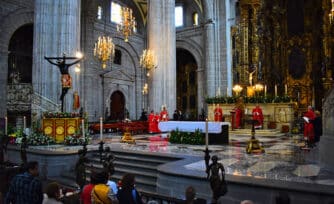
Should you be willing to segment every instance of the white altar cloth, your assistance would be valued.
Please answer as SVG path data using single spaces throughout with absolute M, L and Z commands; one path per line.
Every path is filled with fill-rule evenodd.
M 201 129 L 199 130 L 205 133 L 205 121 L 168 121 L 166 122 L 159 122 L 158 127 L 159 125 L 159 129 L 163 132 L 170 132 L 170 131 L 178 129 L 179 131 L 186 132 L 195 132 L 196 129 Z M 230 125 L 230 123 L 228 122 L 208 122 L 208 133 L 221 133 L 222 131 L 222 125 Z

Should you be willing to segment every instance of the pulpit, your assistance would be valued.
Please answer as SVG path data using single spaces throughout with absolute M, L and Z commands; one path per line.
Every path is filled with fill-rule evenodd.
M 80 124 L 81 118 L 77 117 L 75 118 L 44 118 L 43 121 L 43 131 L 45 135 L 49 136 L 54 138 L 57 143 L 59 143 L 63 142 L 66 136 L 70 136 L 75 134 L 75 133 L 78 129 Z

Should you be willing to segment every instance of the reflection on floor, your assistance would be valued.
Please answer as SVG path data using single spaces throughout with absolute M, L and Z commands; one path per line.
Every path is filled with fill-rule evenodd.
M 279 133 L 262 134 L 260 133 L 256 136 L 265 148 L 265 154 L 246 154 L 246 144 L 250 137 L 249 134 L 239 134 L 230 131 L 230 145 L 210 145 L 211 155 L 217 155 L 220 160 L 224 165 L 226 173 L 237 176 L 246 176 L 266 179 L 270 179 L 306 183 L 313 183 L 325 185 L 330 185 L 334 186 L 334 173 L 320 165 L 319 158 L 319 145 L 313 148 L 309 151 L 301 150 L 300 147 L 304 145 L 301 135 L 287 135 Z M 137 144 L 132 144 L 120 143 L 121 135 L 113 133 L 103 135 L 105 143 L 111 147 L 117 146 L 123 149 L 150 152 L 156 152 L 170 154 L 183 154 L 203 156 L 204 146 L 188 145 L 180 145 L 170 144 L 167 139 L 167 134 L 149 135 L 141 135 L 133 136 Z M 205 167 L 204 160 L 185 165 L 186 169 L 205 172 Z M 32 147 L 42 149 L 48 148 L 54 151 L 61 151 L 76 150 L 82 147 L 80 146 L 73 147 L 56 146 L 48 147 Z M 97 149 L 100 136 L 95 134 L 92 140 L 92 144 L 88 145 L 88 149 Z

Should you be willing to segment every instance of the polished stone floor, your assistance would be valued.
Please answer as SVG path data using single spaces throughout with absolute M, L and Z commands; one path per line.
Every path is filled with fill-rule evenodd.
M 246 134 L 230 131 L 229 145 L 208 145 L 212 155 L 217 155 L 220 161 L 225 167 L 226 174 L 237 176 L 253 177 L 263 179 L 289 181 L 304 183 L 310 183 L 334 186 L 334 173 L 320 165 L 319 156 L 319 149 L 322 148 L 318 145 L 308 151 L 301 149 L 304 144 L 301 135 L 287 135 L 279 133 L 272 133 L 264 131 L 264 133 L 259 133 L 256 137 L 265 148 L 265 153 L 261 154 L 246 154 L 246 144 L 250 137 L 246 129 Z M 194 145 L 180 145 L 170 144 L 166 139 L 166 134 L 148 135 L 140 135 L 134 136 L 136 143 L 134 144 L 120 143 L 121 136 L 114 133 L 112 134 L 104 134 L 103 138 L 106 144 L 111 147 L 116 146 L 125 150 L 132 150 L 155 153 L 186 155 L 203 156 L 204 145 L 200 146 Z M 30 147 L 38 149 L 49 149 L 53 151 L 77 151 L 82 146 L 70 146 L 55 145 L 46 147 Z M 184 165 L 186 169 L 205 172 L 205 164 L 203 159 L 198 161 Z M 97 149 L 100 139 L 100 135 L 94 135 L 87 149 Z

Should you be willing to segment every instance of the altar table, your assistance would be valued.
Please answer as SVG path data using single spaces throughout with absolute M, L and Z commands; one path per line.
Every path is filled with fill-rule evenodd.
M 194 132 L 198 129 L 204 133 L 205 133 L 206 129 L 205 128 L 205 121 L 169 121 L 165 122 L 159 122 L 159 129 L 163 132 L 169 132 L 177 129 L 182 132 Z M 209 144 L 228 144 L 228 133 L 228 128 L 231 124 L 228 122 L 208 122 Z

